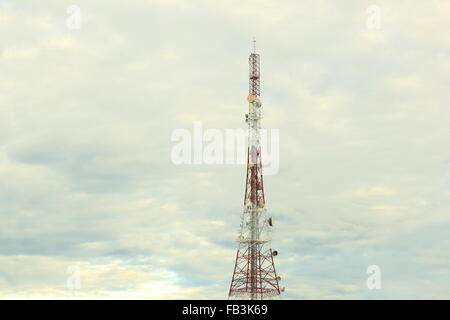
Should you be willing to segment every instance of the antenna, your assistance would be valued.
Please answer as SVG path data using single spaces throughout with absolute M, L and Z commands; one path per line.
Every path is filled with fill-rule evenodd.
M 262 168 L 261 149 L 261 138 L 260 133 L 262 114 L 260 95 L 260 55 L 255 52 L 257 40 L 253 39 L 253 52 L 249 57 L 249 94 L 247 98 L 249 105 L 249 111 L 246 115 L 246 122 L 248 126 L 248 154 L 246 170 L 246 183 L 243 213 L 241 217 L 241 227 L 238 237 L 238 247 L 232 279 L 228 295 L 229 299 L 249 299 L 253 300 L 271 298 L 280 295 L 282 291 L 279 284 L 281 279 L 275 269 L 274 258 L 280 253 L 276 250 L 272 250 L 270 243 L 270 234 L 273 227 L 272 218 L 268 218 L 265 206 L 265 201 Z

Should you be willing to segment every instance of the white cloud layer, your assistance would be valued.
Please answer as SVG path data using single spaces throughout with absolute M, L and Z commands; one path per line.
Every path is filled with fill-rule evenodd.
M 273 246 L 280 252 L 275 263 L 286 287 L 286 298 L 316 299 L 449 298 L 450 244 L 448 236 L 450 203 L 449 56 L 450 4 L 446 1 L 377 1 L 382 13 L 380 30 L 366 29 L 368 1 L 210 1 L 143 0 L 125 1 L 77 1 L 82 17 L 80 30 L 69 30 L 65 25 L 67 4 L 57 1 L 0 1 L 0 216 L 0 298 L 146 298 L 226 298 L 234 261 L 235 244 L 244 189 L 244 170 L 243 166 L 197 165 L 174 166 L 170 160 L 172 130 L 179 128 L 191 129 L 194 120 L 202 120 L 206 128 L 241 128 L 246 110 L 247 58 L 255 35 L 262 64 L 263 126 L 280 129 L 280 172 L 265 179 L 267 206 L 276 221 Z M 382 290 L 366 289 L 366 267 L 379 264 L 382 274 Z M 78 265 L 81 271 L 81 291 L 66 290 L 67 266 Z

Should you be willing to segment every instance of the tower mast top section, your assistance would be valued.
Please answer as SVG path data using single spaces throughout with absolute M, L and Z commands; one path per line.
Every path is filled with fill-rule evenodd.
M 253 43 L 253 47 L 254 51 L 250 54 L 249 59 L 249 96 L 253 96 L 255 98 L 260 96 L 260 58 L 259 54 L 255 53 L 256 44 L 256 40 L 254 38 Z

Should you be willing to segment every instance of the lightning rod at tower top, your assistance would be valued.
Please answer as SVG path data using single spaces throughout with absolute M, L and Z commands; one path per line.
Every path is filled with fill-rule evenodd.
M 248 146 L 246 172 L 246 182 L 244 198 L 244 205 L 238 238 L 238 248 L 235 259 L 235 264 L 228 295 L 229 298 L 246 299 L 265 299 L 280 295 L 284 288 L 280 288 L 279 283 L 281 279 L 276 272 L 274 259 L 279 253 L 270 247 L 270 236 L 273 225 L 273 218 L 268 215 L 265 206 L 261 153 L 261 141 L 260 134 L 262 114 L 262 105 L 260 97 L 260 55 L 256 53 L 256 41 L 253 37 L 253 52 L 249 57 L 249 92 L 247 99 L 249 106 L 249 111 L 245 116 L 245 120 L 248 125 Z

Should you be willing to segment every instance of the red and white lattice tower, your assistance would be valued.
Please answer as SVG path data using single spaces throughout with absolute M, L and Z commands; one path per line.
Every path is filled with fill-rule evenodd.
M 233 275 L 229 291 L 229 298 L 244 299 L 264 299 L 279 295 L 281 291 L 279 284 L 280 277 L 276 274 L 273 257 L 277 255 L 277 251 L 273 251 L 270 247 L 270 233 L 273 223 L 271 218 L 266 215 L 262 168 L 260 134 L 262 111 L 262 106 L 260 98 L 260 63 L 259 54 L 252 52 L 249 58 L 249 95 L 247 99 L 249 103 L 249 113 L 245 115 L 248 126 L 248 148 L 246 184 L 243 213 L 241 219 L 240 231 L 238 239 L 238 248 Z

